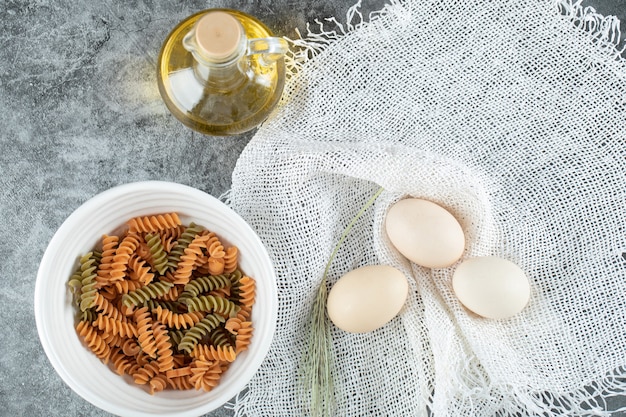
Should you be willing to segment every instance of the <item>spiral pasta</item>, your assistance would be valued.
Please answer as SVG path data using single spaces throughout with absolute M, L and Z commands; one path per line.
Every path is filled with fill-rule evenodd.
M 110 272 L 114 258 L 119 242 L 119 237 L 115 236 L 103 235 L 102 240 L 102 257 L 98 267 L 96 281 L 100 287 L 107 285 L 111 281 Z
M 117 319 L 107 316 L 103 314 L 98 314 L 97 318 L 92 323 L 93 326 L 106 333 L 111 334 L 118 335 L 122 337 L 137 337 L 137 329 L 134 324 L 126 322 L 121 319 Z
M 203 275 L 205 276 L 200 276 L 192 280 L 184 286 L 184 291 L 180 295 L 179 299 L 183 299 L 195 297 L 203 293 L 207 293 L 217 289 L 219 289 L 231 286 L 231 281 L 229 277 L 224 275 Z
M 129 227 L 129 231 L 132 233 L 152 233 L 164 230 L 177 228 L 181 223 L 177 213 L 166 213 L 166 214 L 150 216 L 137 217 L 130 219 L 127 223 Z
M 239 281 L 244 275 L 242 271 L 238 269 L 235 270 L 235 271 L 229 274 L 229 276 L 228 276 L 231 281 L 231 284 L 235 284 L 239 282 Z
M 175 283 L 178 284 L 187 284 L 189 281 L 194 269 L 194 264 L 197 257 L 202 254 L 202 250 L 206 248 L 206 242 L 208 238 L 206 235 L 197 235 L 184 250 L 184 254 L 181 256 L 174 273 Z
M 209 391 L 219 384 L 219 381 L 223 372 L 222 368 L 218 362 L 207 361 L 203 360 L 196 360 L 191 368 L 192 373 L 189 379 L 190 383 L 192 383 L 197 390 Z
M 254 331 L 250 317 L 255 294 L 255 282 L 238 268 L 239 252 L 235 246 L 225 247 L 216 234 L 196 224 L 183 225 L 177 213 L 131 218 L 127 223 L 128 229 L 118 234 L 102 235 L 97 248 L 82 255 L 68 281 L 77 318 L 76 331 L 87 348 L 119 375 L 127 375 L 152 395 L 166 389 L 191 389 L 210 390 L 219 384 L 222 375 L 241 352 L 248 348 Z
M 164 234 L 165 235 L 160 235 L 161 243 L 165 252 L 168 253 L 173 249 L 176 243 L 176 237 L 174 236 L 168 236 Z
M 173 353 L 169 335 L 164 324 L 157 321 L 152 322 L 152 330 L 154 338 L 155 338 L 157 354 L 157 361 L 160 372 L 165 372 L 171 370 L 174 366 Z
M 193 223 L 192 223 L 187 227 L 185 229 L 177 240 L 175 245 L 168 254 L 167 259 L 167 264 L 169 269 L 173 271 L 177 269 L 181 257 L 184 253 L 185 249 L 189 246 L 195 237 L 203 232 L 203 228 Z
M 124 375 L 130 369 L 133 358 L 125 354 L 122 350 L 117 350 L 112 352 L 110 356 L 110 360 L 116 372 L 120 375 Z
M 119 335 L 119 334 L 111 332 L 107 332 L 106 330 L 102 330 L 101 334 L 104 341 L 111 349 L 112 351 L 116 348 L 120 347 L 124 339 L 124 338 Z M 92 326 L 96 327 L 98 327 L 93 324 L 95 320 L 92 321 Z
M 80 266 L 70 277 L 68 282 L 68 286 L 72 295 L 73 303 L 75 307 L 80 308 L 81 297 L 82 289 L 82 276 Z
M 134 316 L 137 326 L 137 341 L 143 352 L 152 358 L 156 358 L 157 349 L 156 342 L 152 328 L 152 319 L 147 307 L 143 307 L 135 311 Z
M 184 332 L 180 330 L 176 330 L 172 328 L 168 329 L 169 336 L 174 348 L 178 351 L 178 345 L 179 347 L 181 341 L 184 336 Z
M 210 312 L 214 312 L 224 316 L 235 317 L 240 307 L 233 302 L 223 297 L 208 295 L 200 295 L 200 296 L 189 298 L 184 300 L 189 312 L 201 311 Z
M 216 361 L 222 361 L 233 362 L 236 358 L 236 353 L 235 349 L 231 346 L 217 346 L 209 345 L 197 344 L 190 353 L 192 357 L 203 360 Z
M 127 293 L 122 296 L 122 300 L 125 306 L 129 307 L 133 306 L 137 306 L 144 303 L 149 300 L 162 296 L 168 292 L 174 285 L 172 283 L 164 281 L 157 281 L 159 282 L 154 282 Z
M 208 253 L 211 258 L 223 258 L 225 255 L 224 247 L 219 238 L 213 233 L 211 232 L 206 235 L 206 243 L 205 245 Z
M 154 376 L 154 377 L 150 379 L 149 383 L 150 391 L 149 389 L 150 394 L 155 394 L 153 393 L 159 392 L 163 390 L 167 387 L 168 383 L 168 381 L 164 374 L 158 374 Z
M 224 288 L 219 288 L 211 291 L 206 295 L 219 296 L 217 297 L 230 298 L 231 296 L 231 287 L 222 287 Z
M 131 232 L 124 237 L 117 248 L 113 257 L 109 271 L 109 278 L 112 282 L 124 280 L 124 278 L 128 263 L 132 254 L 140 244 L 140 236 Z
M 237 269 L 238 263 L 238 249 L 235 245 L 226 249 L 224 257 L 224 273 L 229 274 L 233 272 Z
M 97 292 L 94 301 L 94 310 L 114 319 L 119 319 L 124 316 L 121 311 L 99 292 Z
M 97 315 L 97 313 L 93 310 L 95 309 L 88 309 L 83 312 L 78 313 L 78 320 L 81 321 L 92 322 L 96 319 Z
M 157 297 L 158 300 L 165 302 L 170 302 L 177 301 L 179 298 L 180 294 L 182 291 L 182 285 L 174 285 L 169 289 L 170 290 L 161 296 Z
M 155 275 L 151 272 L 151 267 L 146 265 L 147 262 L 138 255 L 135 254 L 130 257 L 128 264 L 129 272 L 129 279 L 133 281 L 139 281 L 143 285 L 147 285 L 153 281 Z
M 168 327 L 178 329 L 185 329 L 195 325 L 197 323 L 204 317 L 204 313 L 200 312 L 176 313 L 168 309 L 165 309 L 160 306 L 153 310 L 157 320 L 167 325 Z
M 114 283 L 114 287 L 118 294 L 126 294 L 130 292 L 136 291 L 144 285 L 140 282 L 129 279 L 129 280 L 120 281 Z
M 195 388 L 194 384 L 190 380 L 190 375 L 184 375 L 186 376 L 174 377 L 169 377 L 168 382 L 171 388 L 177 390 L 190 390 Z
M 214 275 L 219 275 L 224 273 L 225 269 L 225 261 L 223 257 L 219 258 L 209 257 L 207 264 L 207 270 L 209 274 Z
M 97 292 L 96 271 L 98 265 L 96 260 L 93 255 L 93 252 L 89 252 L 80 258 L 81 284 L 81 296 L 80 309 L 84 311 L 94 306 Z
M 170 301 L 158 299 L 151 299 L 143 304 L 149 307 L 150 311 L 154 312 L 158 307 L 169 310 L 173 311 L 177 311 L 182 308 L 182 304 L 178 300 L 174 301 Z
M 219 326 L 219 324 L 225 322 L 224 318 L 216 314 L 208 314 L 191 328 L 185 332 L 183 337 L 178 345 L 178 350 L 188 353 L 197 345 L 202 337 L 212 334 L 215 329 Z
M 121 348 L 123 353 L 127 356 L 132 357 L 137 355 L 141 350 L 141 348 L 138 343 L 136 339 L 132 339 L 128 338 L 122 343 Z
M 157 234 L 146 234 L 145 241 L 148 246 L 150 253 L 153 266 L 159 274 L 163 275 L 167 267 L 167 255 L 164 249 L 163 244 L 161 237 Z
M 254 304 L 256 290 L 255 281 L 251 278 L 247 276 L 243 276 L 240 280 L 238 289 L 239 291 L 239 299 L 241 304 L 246 307 L 250 307 Z
M 231 334 L 222 326 L 218 328 L 214 331 L 209 334 L 209 338 L 210 344 L 216 347 L 224 347 L 222 348 L 232 347 L 234 344 L 234 340 Z
M 149 361 L 134 372 L 132 376 L 134 380 L 134 382 L 141 385 L 146 384 L 154 377 L 159 374 L 159 369 L 158 364 L 154 361 Z
M 192 374 L 190 366 L 179 366 L 181 367 L 167 371 L 166 372 L 166 376 L 169 378 L 174 378 L 188 376 Z
M 237 332 L 235 338 L 235 349 L 236 355 L 247 349 L 251 341 L 252 336 L 254 329 L 251 321 L 246 321 L 241 323 L 241 326 Z
M 77 332 L 83 339 L 87 345 L 93 352 L 96 356 L 100 358 L 104 363 L 108 363 L 110 355 L 110 347 L 103 339 L 101 335 L 86 321 L 80 321 L 76 327 Z

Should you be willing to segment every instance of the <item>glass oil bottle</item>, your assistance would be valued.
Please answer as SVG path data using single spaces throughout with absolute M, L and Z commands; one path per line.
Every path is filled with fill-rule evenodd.
M 242 12 L 228 9 L 210 9 L 190 16 L 173 29 L 164 43 L 159 56 L 157 77 L 160 94 L 171 113 L 185 125 L 204 134 L 223 136 L 240 134 L 253 129 L 263 122 L 275 107 L 281 97 L 285 81 L 284 55 L 288 50 L 287 42 L 283 39 L 272 36 L 271 31 L 257 19 Z

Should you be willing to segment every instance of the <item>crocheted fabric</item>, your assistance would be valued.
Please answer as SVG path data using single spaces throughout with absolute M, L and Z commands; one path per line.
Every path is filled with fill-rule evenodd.
M 363 265 L 386 264 L 402 270 L 410 283 L 410 295 L 401 313 L 383 328 L 366 334 L 349 334 L 332 326 L 336 416 L 483 416 L 608 414 L 603 401 L 626 390 L 626 129 L 626 67 L 618 49 L 619 21 L 602 17 L 576 3 L 533 0 L 395 1 L 363 21 L 354 7 L 344 30 L 323 29 L 293 44 L 303 48 L 291 57 L 292 70 L 280 107 L 258 131 L 237 162 L 228 203 L 252 225 L 266 245 L 276 266 L 280 304 L 277 332 L 268 356 L 246 391 L 233 404 L 237 417 L 310 415 L 308 394 L 299 388 L 298 367 L 306 347 L 306 330 L 314 297 L 332 249 L 349 221 L 381 185 L 385 191 L 354 227 L 331 266 L 329 287 L 346 272 Z M 492 254 L 513 261 L 525 271 L 531 282 L 531 303 L 519 314 L 507 320 L 487 320 L 468 313 L 452 293 L 451 279 L 454 267 L 432 270 L 413 265 L 392 248 L 382 226 L 390 204 L 408 195 L 428 199 L 448 208 L 459 220 L 466 234 L 466 257 Z

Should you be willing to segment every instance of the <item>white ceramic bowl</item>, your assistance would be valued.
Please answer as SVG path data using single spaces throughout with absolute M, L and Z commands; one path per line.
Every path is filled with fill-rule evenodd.
M 256 372 L 266 355 L 275 331 L 278 303 L 274 269 L 266 250 L 257 235 L 245 221 L 222 202 L 199 190 L 175 183 L 149 181 L 122 185 L 101 193 L 83 204 L 69 216 L 52 238 L 41 261 L 36 282 L 34 303 L 37 328 L 42 345 L 51 363 L 60 376 L 75 392 L 94 405 L 111 413 L 123 416 L 198 416 L 220 407 L 242 390 Z M 134 384 L 130 378 L 120 376 L 99 360 L 80 340 L 75 330 L 75 313 L 67 283 L 70 276 L 78 265 L 78 258 L 93 248 L 104 233 L 114 233 L 132 217 L 177 211 L 184 225 L 192 221 L 216 233 L 224 243 L 239 246 L 241 270 L 256 280 L 256 299 L 252 316 L 254 333 L 248 350 L 241 353 L 222 377 L 220 384 L 210 392 L 192 390 L 186 391 L 167 390 L 151 395 L 142 388 Z

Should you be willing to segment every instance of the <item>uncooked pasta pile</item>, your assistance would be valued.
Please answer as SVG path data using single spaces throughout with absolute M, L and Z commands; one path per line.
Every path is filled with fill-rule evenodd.
M 176 212 L 130 218 L 121 234 L 104 235 L 96 247 L 81 256 L 77 270 L 70 276 L 68 285 L 72 292 L 77 314 L 76 331 L 87 348 L 119 375 L 128 375 L 151 394 L 168 389 L 210 391 L 220 383 L 221 377 L 240 353 L 248 349 L 254 329 L 251 319 L 252 309 L 256 295 L 256 281 L 239 270 L 237 246 L 224 247 L 219 236 L 194 222 L 184 226 Z
M 519 0 L 453 2 L 427 0 L 393 2 L 364 22 L 355 21 L 343 32 L 328 22 L 322 31 L 294 44 L 306 48 L 292 57 L 293 71 L 280 108 L 258 131 L 238 160 L 227 202 L 256 229 L 270 252 L 278 274 L 279 320 L 270 353 L 247 389 L 232 405 L 238 417 L 309 415 L 309 393 L 300 390 L 299 367 L 306 345 L 306 327 L 323 269 L 343 229 L 379 187 L 385 188 L 373 207 L 360 218 L 339 251 L 328 276 L 329 287 L 345 273 L 359 266 L 382 263 L 401 269 L 409 281 L 411 294 L 399 316 L 382 328 L 366 334 L 350 334 L 332 327 L 336 416 L 434 416 L 609 415 L 603 400 L 626 391 L 626 312 L 623 298 L 626 288 L 626 65 L 616 46 L 620 36 L 619 22 L 567 1 Z M 453 268 L 425 269 L 410 263 L 391 247 L 382 226 L 387 208 L 405 195 L 423 198 L 447 207 L 461 223 L 467 239 L 464 257 L 495 255 L 520 265 L 531 281 L 531 303 L 519 314 L 507 320 L 487 320 L 467 313 L 450 288 Z

